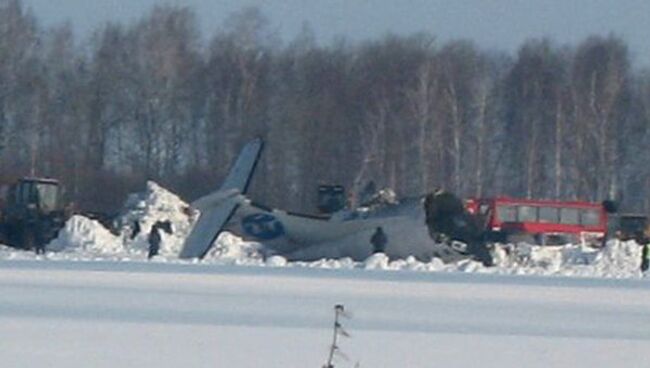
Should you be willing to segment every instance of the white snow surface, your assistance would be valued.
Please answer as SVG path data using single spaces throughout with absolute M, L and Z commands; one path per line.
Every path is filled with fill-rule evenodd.
M 647 366 L 645 356 L 650 340 L 650 283 L 643 279 L 603 279 L 455 273 L 395 272 L 358 269 L 313 269 L 293 267 L 251 267 L 227 265 L 145 262 L 94 262 L 5 260 L 0 263 L 0 353 L 4 366 L 27 368 L 122 367 L 126 368 L 219 367 L 237 368 L 252 367 L 321 367 L 325 362 L 331 337 L 334 304 L 343 304 L 353 317 L 340 321 L 352 337 L 340 339 L 338 346 L 349 359 L 336 358 L 334 367 L 418 367 L 545 368 L 640 367 Z M 370 263 L 388 267 L 378 254 Z
M 58 237 L 47 245 L 47 250 L 56 251 L 63 251 L 67 253 L 74 252 L 84 252 L 102 254 L 115 254 L 124 251 L 124 246 L 120 238 L 114 235 L 97 221 L 78 215 L 73 215 L 66 223 L 63 229 L 60 230 Z

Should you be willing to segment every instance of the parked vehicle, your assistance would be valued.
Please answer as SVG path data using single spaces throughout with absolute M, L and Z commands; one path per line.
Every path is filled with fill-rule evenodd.
M 612 236 L 624 241 L 634 240 L 639 244 L 647 244 L 649 241 L 650 230 L 648 226 L 648 218 L 645 214 L 631 213 L 613 214 L 609 216 L 608 231 Z
M 24 178 L 4 189 L 4 196 L 0 212 L 0 241 L 4 244 L 18 248 L 42 250 L 47 243 L 56 236 L 59 230 L 65 222 L 66 216 L 61 198 L 61 189 L 58 180 L 44 178 Z
M 591 245 L 601 245 L 607 233 L 607 220 L 608 216 L 602 204 L 580 201 L 563 201 L 520 199 L 505 197 L 497 197 L 482 199 L 471 199 L 465 202 L 467 210 L 474 215 L 477 222 L 484 232 L 485 241 L 502 242 L 524 242 L 542 245 L 558 245 L 573 242 L 584 242 Z

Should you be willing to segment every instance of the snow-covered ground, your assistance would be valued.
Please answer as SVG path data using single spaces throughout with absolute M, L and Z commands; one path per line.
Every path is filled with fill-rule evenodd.
M 643 366 L 650 341 L 650 282 L 639 273 L 640 247 L 633 242 L 610 241 L 602 251 L 571 244 L 561 248 L 501 245 L 494 249 L 496 267 L 487 268 L 471 260 L 446 265 L 436 259 L 425 263 L 413 259 L 391 260 L 379 253 L 360 263 L 345 259 L 290 263 L 281 257 L 262 258 L 260 246 L 224 232 L 204 261 L 181 261 L 176 257 L 193 219 L 186 203 L 152 182 L 144 192 L 128 198 L 115 235 L 97 222 L 79 215 L 71 218 L 43 256 L 0 246 L 0 355 L 5 367 L 321 367 L 326 359 L 335 304 L 344 304 L 354 317 L 342 322 L 353 337 L 340 342 L 341 349 L 350 359 L 336 361 L 335 367 L 410 367 L 586 367 Z M 162 233 L 161 254 L 147 261 L 147 234 L 156 221 L 170 221 L 174 233 Z M 135 222 L 141 227 L 134 235 Z
M 320 367 L 326 358 L 335 304 L 342 303 L 354 316 L 342 322 L 353 337 L 340 341 L 340 347 L 350 360 L 336 360 L 336 367 L 353 367 L 357 361 L 361 367 L 595 367 L 644 366 L 650 339 L 650 284 L 644 280 L 624 280 L 453 273 L 391 272 L 355 269 L 326 270 L 322 269 L 100 261 L 90 262 L 2 261 L 0 271 L 0 353 L 5 367 L 284 367 Z

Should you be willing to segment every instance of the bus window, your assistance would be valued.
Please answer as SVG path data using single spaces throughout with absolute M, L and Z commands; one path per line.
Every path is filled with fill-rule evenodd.
M 558 223 L 559 221 L 559 209 L 554 207 L 540 207 L 539 210 L 539 221 L 545 223 Z
M 532 206 L 519 206 L 517 211 L 518 215 L 518 221 L 521 222 L 536 222 L 537 220 L 537 208 Z
M 600 214 L 598 210 L 590 210 L 586 209 L 581 211 L 581 224 L 583 225 L 590 226 L 599 225 L 600 221 Z
M 579 213 L 578 209 L 572 208 L 561 208 L 560 211 L 560 223 L 563 224 L 572 225 L 576 225 L 580 223 L 579 218 Z
M 515 206 L 505 205 L 498 205 L 497 208 L 497 217 L 499 221 L 504 222 L 515 222 L 516 220 L 516 208 Z

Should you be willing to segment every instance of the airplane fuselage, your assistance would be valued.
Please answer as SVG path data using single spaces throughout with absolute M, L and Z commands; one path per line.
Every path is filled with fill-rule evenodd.
M 388 204 L 376 209 L 366 209 L 344 210 L 336 213 L 329 217 L 302 215 L 281 210 L 258 207 L 249 203 L 242 203 L 225 229 L 247 239 L 262 243 L 274 254 L 282 255 L 290 260 L 309 261 L 324 258 L 338 258 L 349 257 L 355 260 L 362 260 L 374 253 L 371 238 L 377 229 L 381 228 L 387 237 L 384 253 L 391 258 L 405 258 L 412 256 L 420 260 L 427 261 L 434 257 L 439 257 L 446 261 L 456 260 L 467 256 L 445 244 L 436 243 L 431 237 L 427 228 L 423 197 L 405 200 L 398 204 Z

